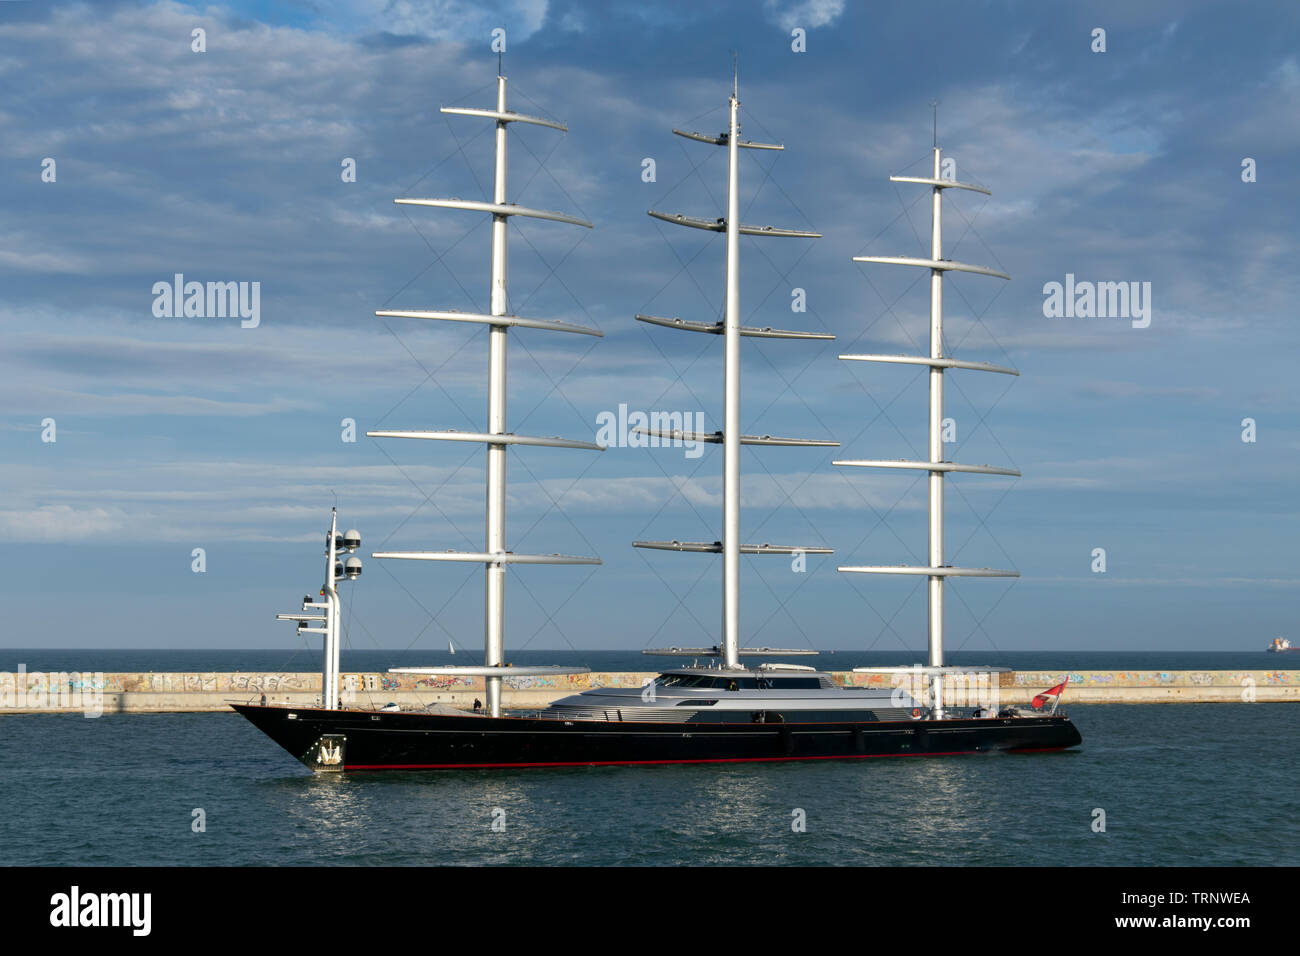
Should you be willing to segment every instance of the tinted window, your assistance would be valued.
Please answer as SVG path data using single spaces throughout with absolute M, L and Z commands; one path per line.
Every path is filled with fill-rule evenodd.
M 781 678 L 769 679 L 769 683 L 773 686 L 782 689 L 817 689 L 822 686 L 820 680 L 815 677 L 798 677 L 794 678 Z
M 667 674 L 658 676 L 656 683 L 662 687 L 697 688 L 707 688 L 733 690 L 743 690 L 766 689 L 789 690 L 820 689 L 822 685 L 818 678 L 809 676 L 791 677 L 737 677 L 679 674 Z

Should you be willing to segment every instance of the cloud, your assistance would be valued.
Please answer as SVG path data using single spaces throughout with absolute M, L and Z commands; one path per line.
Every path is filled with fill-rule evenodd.
M 812 29 L 831 24 L 844 12 L 844 0 L 795 0 L 795 2 L 782 2 L 782 0 L 764 0 L 765 13 L 784 30 L 789 31 L 797 27 Z
M 337 491 L 345 495 L 350 522 L 367 528 L 370 537 L 439 541 L 452 548 L 480 539 L 484 474 L 481 455 L 473 452 L 459 464 L 427 465 L 376 455 L 375 465 L 337 465 L 306 462 L 195 459 L 155 466 L 142 476 L 132 464 L 107 462 L 72 470 L 58 464 L 0 466 L 0 477 L 12 488 L 0 524 L 10 540 L 29 542 L 94 542 L 110 537 L 118 544 L 208 541 L 312 541 L 322 507 Z M 532 477 L 514 461 L 507 496 L 513 521 L 529 523 L 557 510 L 582 525 L 596 515 L 651 514 L 666 502 L 675 508 L 704 509 L 711 516 L 721 504 L 721 480 L 711 473 L 699 479 L 680 474 L 663 475 Z M 789 508 L 817 512 L 903 512 L 923 509 L 922 495 L 900 497 L 898 480 L 849 479 L 838 473 L 795 473 L 748 474 L 744 507 L 749 514 Z
M 1273 78 L 1279 88 L 1293 94 L 1300 92 L 1300 64 L 1295 56 L 1291 56 L 1284 59 L 1273 72 Z
M 34 249 L 27 247 L 24 238 L 18 234 L 11 234 L 0 239 L 8 248 L 0 248 L 0 269 L 8 269 L 15 272 L 63 274 L 81 274 L 95 267 L 92 259 L 70 253 L 66 250 Z
M 27 509 L 0 509 L 0 534 L 8 541 L 16 543 L 66 543 L 102 540 L 112 537 L 117 541 L 117 534 L 128 526 L 127 516 L 119 510 L 100 507 L 80 507 L 59 504 Z
M 540 29 L 545 21 L 548 5 L 547 0 L 428 0 L 375 0 L 361 5 L 363 13 L 369 7 L 370 21 L 384 30 L 398 35 L 419 36 L 465 44 L 481 44 L 487 49 L 493 28 L 505 28 L 508 42 L 524 42 Z
M 1102 399 L 1126 401 L 1136 398 L 1170 398 L 1186 399 L 1190 401 L 1203 402 L 1219 399 L 1222 395 L 1222 389 L 1211 386 L 1177 386 L 1155 385 L 1133 382 L 1090 379 L 1078 387 L 1081 394 Z

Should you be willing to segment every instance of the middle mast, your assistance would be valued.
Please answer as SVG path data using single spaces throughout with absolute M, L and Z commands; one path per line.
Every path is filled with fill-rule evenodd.
M 600 558 L 557 554 L 521 554 L 508 549 L 506 535 L 506 446 L 534 446 L 604 451 L 593 442 L 561 438 L 519 435 L 507 430 L 507 342 L 510 328 L 602 335 L 601 331 L 564 322 L 519 316 L 510 312 L 507 235 L 508 218 L 516 216 L 592 228 L 592 222 L 566 214 L 522 206 L 508 201 L 507 182 L 508 125 L 512 123 L 541 126 L 567 133 L 567 127 L 558 121 L 515 112 L 507 106 L 507 78 L 498 75 L 496 108 L 443 107 L 440 112 L 489 120 L 495 124 L 494 188 L 492 202 L 455 199 L 394 199 L 397 204 L 463 210 L 489 214 L 492 218 L 490 313 L 484 314 L 445 310 L 379 310 L 375 315 L 483 324 L 489 327 L 487 430 L 483 432 L 385 430 L 367 431 L 368 437 L 474 442 L 486 445 L 485 546 L 483 552 L 439 551 L 397 551 L 373 553 L 374 558 L 464 562 L 484 565 L 484 665 L 390 668 L 389 672 L 484 677 L 487 712 L 494 717 L 502 716 L 502 677 L 585 673 L 588 668 L 553 666 L 515 667 L 507 665 L 504 654 L 506 565 L 601 564 Z
M 741 235 L 793 238 L 821 238 L 817 232 L 744 225 L 739 222 L 739 149 L 784 150 L 782 145 L 740 140 L 738 84 L 729 99 L 729 130 L 716 136 L 673 129 L 673 133 L 691 140 L 728 148 L 726 218 L 705 219 L 648 210 L 650 217 L 687 227 L 726 233 L 725 306 L 723 322 L 709 323 L 637 314 L 636 320 L 666 327 L 724 336 L 724 375 L 723 430 L 709 434 L 637 429 L 643 433 L 664 438 L 700 441 L 723 445 L 723 493 L 722 540 L 713 542 L 634 541 L 635 547 L 684 552 L 719 553 L 723 554 L 721 644 L 712 648 L 673 648 L 666 652 L 687 655 L 707 653 L 721 657 L 725 668 L 738 670 L 740 655 L 805 653 L 766 648 L 741 648 L 739 637 L 739 559 L 741 554 L 831 554 L 832 549 L 740 543 L 740 445 L 809 446 L 838 446 L 834 441 L 741 435 L 740 429 L 740 338 L 748 336 L 771 338 L 832 340 L 834 335 L 741 325 L 739 239 Z

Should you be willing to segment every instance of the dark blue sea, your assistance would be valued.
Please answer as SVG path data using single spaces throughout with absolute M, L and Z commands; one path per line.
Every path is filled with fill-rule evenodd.
M 1261 704 L 1077 705 L 1069 709 L 1085 740 L 1076 752 L 783 764 L 483 771 L 353 776 L 312 774 L 235 714 L 4 716 L 0 743 L 0 840 L 6 864 L 67 865 L 396 865 L 681 864 L 1250 866 L 1300 863 L 1300 817 L 1295 807 L 1300 706 Z M 290 670 L 266 652 L 22 651 L 0 655 L 0 669 L 85 670 Z M 1269 666 L 1270 656 L 1185 654 L 1026 654 L 1023 666 L 1039 669 L 1228 669 Z M 624 654 L 585 654 L 594 669 L 645 669 L 647 658 Z M 836 654 L 819 662 L 837 669 L 875 660 L 875 655 Z M 378 669 L 400 660 L 358 654 L 345 668 Z M 195 810 L 201 810 L 205 829 L 194 832 Z

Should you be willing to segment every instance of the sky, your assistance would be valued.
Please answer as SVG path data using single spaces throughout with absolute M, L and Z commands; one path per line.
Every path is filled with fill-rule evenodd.
M 511 108 L 566 121 L 569 133 L 515 123 L 510 129 L 509 201 L 585 217 L 595 228 L 513 219 L 509 234 L 511 311 L 599 328 L 602 338 L 523 330 L 510 333 L 509 429 L 592 441 L 603 411 L 684 412 L 720 428 L 722 340 L 636 323 L 636 313 L 715 321 L 723 311 L 723 237 L 649 219 L 648 208 L 712 219 L 726 211 L 726 150 L 672 136 L 672 128 L 723 131 L 736 55 L 743 135 L 787 148 L 741 152 L 740 203 L 744 222 L 818 231 L 822 239 L 742 238 L 740 302 L 744 323 L 834 333 L 835 341 L 743 340 L 743 432 L 836 440 L 840 448 L 744 448 L 742 539 L 836 549 L 796 572 L 788 557 L 743 558 L 741 641 L 770 646 L 894 650 L 908 663 L 926 646 L 925 579 L 838 574 L 838 565 L 925 564 L 925 475 L 832 467 L 833 459 L 926 457 L 926 370 L 836 359 L 846 352 L 926 353 L 929 305 L 925 270 L 851 262 L 853 255 L 928 256 L 929 190 L 888 181 L 891 174 L 928 176 L 933 130 L 958 176 L 993 193 L 947 191 L 944 255 L 1010 273 L 1012 281 L 960 274 L 945 280 L 947 353 L 1019 368 L 1020 377 L 947 372 L 948 459 L 1018 468 L 1022 479 L 957 476 L 948 481 L 947 561 L 1020 571 L 1020 577 L 949 584 L 949 650 L 1253 650 L 1295 630 L 1296 477 L 1300 462 L 1294 365 L 1300 92 L 1300 9 L 1289 3 L 778 2 L 580 3 L 558 1 L 0 2 L 0 500 L 5 618 L 0 647 L 296 648 L 306 641 L 272 618 L 319 588 L 329 508 L 362 533 L 363 578 L 345 586 L 349 648 L 482 648 L 482 567 L 370 559 L 371 550 L 482 549 L 484 450 L 480 445 L 365 438 L 366 429 L 486 429 L 487 334 L 483 327 L 374 316 L 376 309 L 488 309 L 490 220 L 480 213 L 393 205 L 397 197 L 491 199 L 492 123 L 438 112 L 441 105 L 493 107 L 501 28 Z M 631 548 L 633 539 L 717 540 L 721 531 L 721 450 L 696 455 L 682 448 L 510 449 L 508 538 L 511 550 L 599 555 L 601 567 L 512 567 L 507 586 L 507 649 L 624 649 L 717 642 L 721 559 Z M 184 280 L 259 284 L 257 317 L 166 315 L 154 287 Z M 1048 316 L 1047 290 L 1066 281 L 1137 283 L 1150 316 Z

